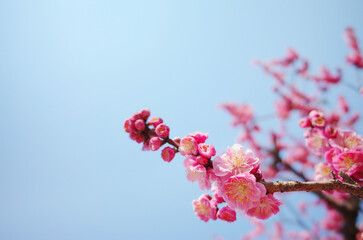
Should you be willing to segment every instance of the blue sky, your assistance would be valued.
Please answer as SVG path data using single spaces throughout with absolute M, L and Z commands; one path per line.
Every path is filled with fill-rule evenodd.
M 172 136 L 182 136 L 198 130 L 210 133 L 209 143 L 214 144 L 219 153 L 235 142 L 238 132 L 229 126 L 230 118 L 218 108 L 219 103 L 233 101 L 253 104 L 257 116 L 273 112 L 271 80 L 250 63 L 255 59 L 269 59 L 283 56 L 287 47 L 291 46 L 311 61 L 314 69 L 325 63 L 329 68 L 343 66 L 345 81 L 355 82 L 355 70 L 344 63 L 348 50 L 342 36 L 346 26 L 353 26 L 363 47 L 363 3 L 359 1 L 212 1 L 81 1 L 1 1 L 0 7 L 0 156 L 0 239 L 26 239 L 213 239 L 216 235 L 230 239 L 238 239 L 251 227 L 241 214 L 237 222 L 230 224 L 222 222 L 201 222 L 192 212 L 191 201 L 202 194 L 197 185 L 187 182 L 180 155 L 170 164 L 162 162 L 159 152 L 145 152 L 123 132 L 123 121 L 133 113 L 146 107 L 151 109 L 153 115 L 161 116 L 170 127 Z M 357 111 L 361 99 L 341 85 L 336 91 L 347 95 Z

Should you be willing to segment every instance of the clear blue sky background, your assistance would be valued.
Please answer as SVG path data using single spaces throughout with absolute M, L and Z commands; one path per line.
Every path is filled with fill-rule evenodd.
M 149 107 L 154 115 L 160 115 L 170 127 L 172 136 L 183 136 L 198 129 L 210 133 L 209 143 L 214 144 L 219 153 L 235 142 L 237 131 L 229 127 L 230 117 L 217 108 L 219 103 L 228 101 L 247 102 L 253 104 L 258 115 L 272 112 L 271 80 L 250 64 L 254 58 L 267 59 L 283 56 L 288 45 L 294 47 L 304 56 L 312 60 L 314 70 L 324 63 L 330 68 L 344 66 L 345 81 L 354 82 L 355 72 L 344 63 L 348 50 L 342 36 L 346 26 L 355 27 L 363 49 L 363 1 L 197 1 L 193 0 L 173 1 L 10 1 L 0 0 L 0 239 L 11 240 L 88 239 L 212 239 L 217 236 L 238 240 L 251 227 L 242 215 L 233 225 L 222 221 L 203 223 L 193 213 L 191 202 L 202 194 L 197 185 L 186 180 L 181 157 L 168 164 L 161 161 L 160 152 L 145 152 L 123 132 L 123 121 L 134 112 Z M 358 111 L 360 98 L 346 88 L 340 86 L 339 91 L 349 96 Z

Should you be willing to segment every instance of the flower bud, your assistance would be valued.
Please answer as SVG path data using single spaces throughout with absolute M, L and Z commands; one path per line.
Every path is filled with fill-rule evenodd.
M 126 119 L 124 123 L 124 128 L 125 132 L 131 133 L 132 132 L 135 130 L 134 122 L 130 119 Z
M 162 141 L 157 137 L 152 137 L 150 140 L 149 144 L 150 148 L 152 151 L 156 151 L 161 147 Z
M 139 119 L 135 121 L 135 127 L 137 130 L 142 131 L 145 129 L 145 123 L 143 119 Z
M 305 118 L 300 119 L 299 124 L 298 122 L 299 127 L 304 128 L 311 127 L 311 124 L 310 119 L 305 117 Z
M 153 116 L 155 117 L 151 117 L 149 121 L 149 124 L 154 125 L 152 126 L 156 127 L 160 124 L 164 122 L 163 121 L 162 118 L 157 117 Z
M 309 118 L 315 118 L 313 117 L 319 118 L 324 116 L 322 111 L 316 110 L 312 110 L 309 114 Z
M 141 112 L 141 117 L 146 121 L 150 115 L 150 110 L 148 109 L 143 109 Z
M 202 156 L 197 156 L 196 158 L 196 162 L 200 165 L 204 165 L 208 163 L 208 159 Z
M 169 127 L 165 124 L 162 123 L 160 124 L 156 127 L 155 132 L 160 138 L 165 138 L 169 136 L 169 131 L 170 131 Z
M 172 148 L 168 146 L 166 147 L 162 150 L 162 151 L 161 155 L 163 160 L 167 162 L 168 162 L 172 161 L 175 155 L 175 149 Z
M 236 221 L 236 211 L 232 209 L 228 206 L 225 206 L 218 210 L 217 217 L 218 218 L 225 221 L 229 222 L 233 222 Z
M 334 128 L 330 126 L 327 126 L 324 130 L 323 134 L 324 134 L 325 137 L 330 138 L 335 138 L 337 135 L 338 131 Z
M 216 154 L 216 151 L 214 147 L 215 146 L 203 144 L 199 144 L 198 146 L 198 150 L 199 154 L 207 158 L 210 158 Z

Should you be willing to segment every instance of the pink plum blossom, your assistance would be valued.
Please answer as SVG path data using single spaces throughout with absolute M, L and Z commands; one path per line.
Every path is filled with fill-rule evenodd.
M 197 181 L 201 190 L 209 190 L 211 187 L 211 183 L 209 174 L 207 170 L 203 165 L 199 165 L 196 161 L 195 157 L 192 156 L 187 158 L 184 161 L 184 165 L 186 169 L 186 176 L 188 181 L 193 182 Z
M 314 117 L 309 121 L 311 121 L 311 125 L 314 127 L 325 127 L 326 123 L 326 121 L 324 117 Z
M 218 218 L 225 221 L 229 222 L 233 222 L 236 221 L 236 211 L 232 209 L 228 206 L 225 206 L 218 210 L 217 217 Z
M 245 172 L 249 172 L 253 169 L 259 164 L 259 160 L 250 149 L 244 150 L 243 146 L 235 143 L 232 147 L 228 147 L 227 152 L 219 156 L 214 159 L 213 164 L 214 170 L 216 175 L 221 177 L 224 176 L 228 177 L 234 175 Z
M 333 138 L 329 139 L 329 142 L 332 147 L 340 148 L 342 151 L 353 150 L 358 150 L 362 151 L 363 149 L 363 138 L 359 135 L 356 133 L 352 131 L 347 130 L 349 131 L 338 130 L 338 134 L 337 134 L 336 138 Z
M 193 200 L 192 203 L 195 214 L 203 221 L 207 222 L 211 219 L 216 220 L 216 210 L 217 210 L 215 205 L 210 202 L 211 198 L 208 194 L 204 194 L 197 200 Z
M 168 162 L 172 161 L 175 155 L 176 151 L 176 150 L 168 146 L 164 148 L 161 153 L 162 159 L 167 162 Z
M 334 157 L 332 163 L 334 168 L 338 171 L 343 171 L 349 175 L 350 176 L 358 172 L 360 172 L 361 168 L 363 165 L 363 152 L 353 151 L 349 151 L 351 152 L 344 152 Z
M 335 138 L 337 136 L 338 132 L 335 128 L 331 126 L 327 126 L 324 130 L 323 134 L 324 134 L 325 137 L 330 138 Z
M 333 157 L 334 157 L 340 154 L 341 152 L 342 151 L 338 148 L 332 148 L 324 154 L 324 156 L 326 160 L 330 167 L 331 166 L 332 166 Z
M 181 154 L 185 156 L 190 155 L 196 155 L 198 152 L 198 144 L 194 137 L 187 136 L 183 138 L 182 138 L 180 142 L 179 150 Z
M 328 149 L 329 151 L 329 145 L 326 137 L 317 129 L 312 129 L 306 139 L 306 144 L 313 153 L 317 155 L 321 155 L 325 153 Z
M 256 217 L 263 220 L 269 218 L 272 214 L 276 215 L 279 211 L 279 207 L 282 203 L 278 200 L 271 195 L 273 194 L 268 194 L 261 198 L 259 203 L 257 206 L 252 208 L 247 211 L 247 214 L 250 216 Z
M 250 173 L 245 172 L 240 174 L 230 177 L 226 182 L 222 183 L 221 189 L 224 199 L 231 208 L 235 209 L 239 209 L 244 211 L 256 206 L 259 204 L 261 197 L 265 196 L 266 190 L 264 185 L 260 183 L 256 183 L 256 178 Z
M 166 124 L 162 123 L 160 124 L 156 127 L 155 132 L 160 138 L 165 138 L 169 136 L 169 132 L 170 130 L 169 128 Z
M 315 166 L 314 180 L 319 181 L 325 181 L 333 179 L 331 172 L 331 170 L 328 165 L 327 163 L 323 162 L 319 163 Z
M 213 145 L 202 144 L 198 144 L 198 151 L 200 155 L 206 158 L 210 158 L 216 154 L 216 151 Z

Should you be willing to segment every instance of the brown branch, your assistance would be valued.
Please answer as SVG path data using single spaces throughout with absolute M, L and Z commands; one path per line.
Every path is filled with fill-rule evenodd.
M 329 181 L 318 182 L 314 181 L 309 182 L 291 181 L 286 181 L 266 182 L 262 182 L 266 188 L 268 193 L 279 192 L 305 191 L 307 192 L 324 191 L 341 190 L 349 193 L 363 199 L 363 188 L 358 185 L 354 185 L 352 184 L 343 182 L 339 180 L 331 180 Z
M 178 151 L 179 147 L 179 144 L 174 141 L 171 139 L 170 138 L 166 138 L 165 141 L 176 148 Z

